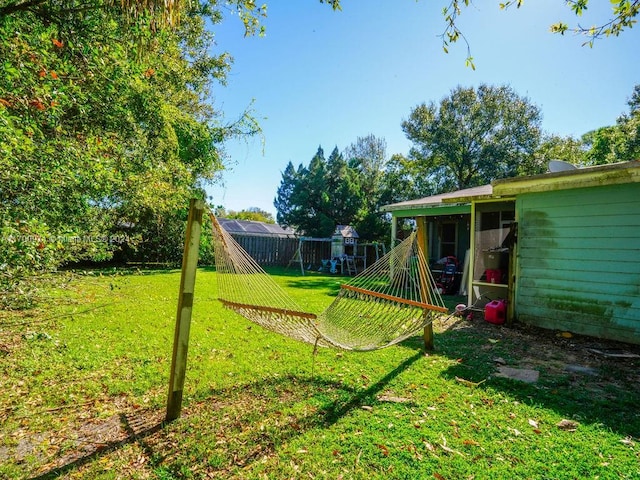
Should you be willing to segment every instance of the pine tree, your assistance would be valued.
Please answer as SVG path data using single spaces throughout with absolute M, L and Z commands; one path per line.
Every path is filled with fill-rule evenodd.
M 292 202 L 292 198 L 297 180 L 298 180 L 298 175 L 291 161 L 290 161 L 282 174 L 282 179 L 280 185 L 277 190 L 277 194 L 274 200 L 274 205 L 277 211 L 277 223 L 284 226 L 291 226 L 291 214 L 293 207 Z

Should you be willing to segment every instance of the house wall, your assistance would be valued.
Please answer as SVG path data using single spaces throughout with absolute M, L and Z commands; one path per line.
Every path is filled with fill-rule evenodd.
M 519 194 L 516 201 L 516 214 L 518 225 L 516 288 L 516 315 L 520 321 L 546 328 L 566 330 L 576 333 L 640 344 L 640 183 L 614 185 Z

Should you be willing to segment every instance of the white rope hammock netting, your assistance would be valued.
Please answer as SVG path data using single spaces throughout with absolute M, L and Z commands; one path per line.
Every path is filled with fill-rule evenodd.
M 209 214 L 213 225 L 215 260 L 218 285 L 218 298 L 224 306 L 267 329 L 313 345 L 326 346 L 347 350 L 367 351 L 387 347 L 414 335 L 431 322 L 436 316 L 447 313 L 423 254 L 417 244 L 415 232 L 368 268 L 343 285 L 334 301 L 319 315 L 305 312 L 218 223 L 214 215 Z

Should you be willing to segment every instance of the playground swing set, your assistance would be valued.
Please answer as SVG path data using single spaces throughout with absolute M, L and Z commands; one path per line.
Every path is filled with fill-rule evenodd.
M 308 237 L 301 236 L 294 254 L 287 264 L 287 269 L 294 265 L 298 265 L 303 276 L 306 271 L 314 269 L 322 272 L 334 274 L 353 275 L 357 274 L 359 270 L 366 270 L 370 250 L 376 262 L 386 254 L 385 244 L 376 242 L 368 243 L 359 243 L 356 238 L 350 237 L 343 238 L 339 232 L 341 226 L 339 226 L 333 236 L 328 238 Z M 310 260 L 309 245 L 312 249 L 319 248 L 331 253 L 319 260 L 319 264 Z

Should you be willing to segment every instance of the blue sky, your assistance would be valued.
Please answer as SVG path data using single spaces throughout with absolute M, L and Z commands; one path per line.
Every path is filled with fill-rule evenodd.
M 463 12 L 458 24 L 468 40 L 477 70 L 465 67 L 466 47 L 463 41 L 453 45 L 445 55 L 439 36 L 445 27 L 441 11 L 447 0 L 342 0 L 344 10 L 336 12 L 315 0 L 268 0 L 267 36 L 245 38 L 239 18 L 231 16 L 214 28 L 218 50 L 229 52 L 235 59 L 226 86 L 215 87 L 213 102 L 229 122 L 251 107 L 263 130 L 262 137 L 230 142 L 226 146 L 231 168 L 224 173 L 222 183 L 207 189 L 213 203 L 235 211 L 255 207 L 274 213 L 273 200 L 287 162 L 308 164 L 320 144 L 324 149 L 326 158 L 336 145 L 341 151 L 360 137 L 370 134 L 386 139 L 388 156 L 396 153 L 407 154 L 411 145 L 401 130 L 401 123 L 415 106 L 423 102 L 438 102 L 457 86 L 508 85 L 541 108 L 544 130 L 549 133 L 578 136 L 599 127 L 614 124 L 617 117 L 627 110 L 626 102 L 636 84 L 640 84 L 640 64 L 637 51 L 640 44 L 640 26 L 619 36 L 598 41 L 593 48 L 580 46 L 585 39 L 571 34 L 560 36 L 549 33 L 548 26 L 560 20 L 588 26 L 609 18 L 609 1 L 593 0 L 589 12 L 577 20 L 560 0 L 538 0 L 524 3 L 523 8 L 500 11 L 497 1 L 477 2 Z

